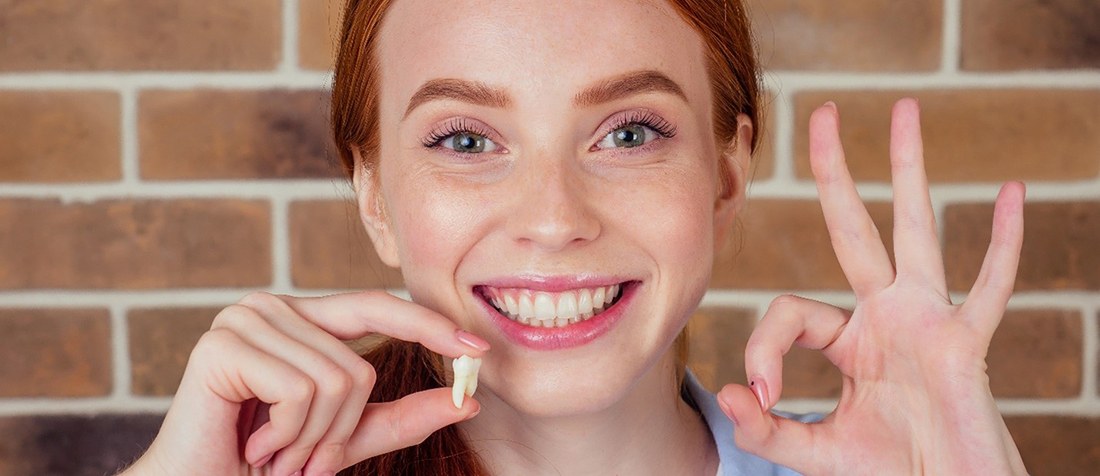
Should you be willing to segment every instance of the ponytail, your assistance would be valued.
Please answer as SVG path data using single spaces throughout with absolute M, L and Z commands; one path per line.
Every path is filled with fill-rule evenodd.
M 456 426 L 450 425 L 432 434 L 420 444 L 375 457 L 356 464 L 340 472 L 339 476 L 441 475 L 452 476 L 475 476 L 488 475 L 478 457 L 464 440 Z M 376 368 L 377 380 L 369 399 L 371 403 L 392 401 L 415 392 L 446 386 L 442 358 L 418 344 L 392 339 L 388 339 L 362 356 Z

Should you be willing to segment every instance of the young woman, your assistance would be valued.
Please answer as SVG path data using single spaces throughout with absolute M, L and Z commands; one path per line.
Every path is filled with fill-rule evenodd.
M 679 335 L 706 291 L 715 250 L 727 238 L 742 203 L 759 121 L 758 74 L 743 5 L 735 1 L 351 0 L 347 8 L 333 94 L 334 134 L 357 191 L 361 217 L 382 260 L 402 270 L 412 303 L 376 291 L 306 299 L 255 293 L 223 311 L 197 345 L 160 433 L 132 474 L 330 474 L 348 468 L 356 474 L 765 474 L 795 471 L 814 474 L 1001 474 L 1026 472 L 987 387 L 983 358 L 1011 291 L 1022 234 L 1022 184 L 1006 184 L 997 200 L 992 243 L 980 277 L 965 304 L 955 305 L 948 298 L 922 161 L 917 103 L 903 99 L 894 108 L 890 158 L 894 175 L 896 268 L 891 263 L 847 172 L 839 140 L 837 109 L 825 104 L 811 117 L 811 159 L 834 249 L 858 299 L 853 312 L 788 295 L 775 300 L 744 349 L 751 388 L 730 384 L 716 396 L 701 390 L 685 367 Z M 781 357 L 794 344 L 821 350 L 846 376 L 838 409 L 817 423 L 798 422 L 768 412 L 782 394 Z M 483 359 L 478 394 L 455 408 L 441 368 L 463 354 Z M 396 338 L 362 359 L 341 342 L 374 333 Z

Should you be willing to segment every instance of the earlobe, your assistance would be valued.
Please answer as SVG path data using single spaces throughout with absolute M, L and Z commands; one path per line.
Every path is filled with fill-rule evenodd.
M 396 241 L 385 210 L 378 179 L 366 165 L 358 148 L 352 148 L 355 161 L 353 176 L 353 185 L 355 190 L 360 219 L 371 240 L 377 254 L 383 263 L 394 268 L 399 268 L 400 262 L 396 247 Z

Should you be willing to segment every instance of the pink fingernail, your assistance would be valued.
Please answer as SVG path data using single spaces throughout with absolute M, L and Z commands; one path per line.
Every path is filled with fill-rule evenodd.
M 270 461 L 274 454 L 275 453 L 272 453 L 267 455 L 259 460 L 254 464 L 253 463 L 253 467 L 257 468 L 261 468 L 262 467 Z
M 464 330 L 459 329 L 455 333 L 457 340 L 474 349 L 481 351 L 488 351 L 490 348 L 489 343 L 477 336 Z
M 769 408 L 769 397 L 766 383 L 762 377 L 757 376 L 750 379 L 750 386 L 756 396 L 762 410 L 767 411 Z
M 729 403 L 723 395 L 720 392 L 717 397 L 718 403 L 723 412 L 731 419 L 735 426 L 740 426 L 737 420 L 735 415 L 732 411 Z

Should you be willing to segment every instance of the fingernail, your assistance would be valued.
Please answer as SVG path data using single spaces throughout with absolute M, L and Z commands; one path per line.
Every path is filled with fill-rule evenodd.
M 826 107 L 836 110 L 837 108 L 836 104 L 832 101 L 828 101 L 823 105 Z
M 262 467 L 270 461 L 274 454 L 275 453 L 272 453 L 267 455 L 259 460 L 254 464 L 253 463 L 253 467 L 257 468 L 261 468 Z
M 299 470 L 291 474 L 290 476 L 302 476 L 302 472 L 303 471 Z
M 458 329 L 455 334 L 457 339 L 464 344 L 474 349 L 481 351 L 486 351 L 490 349 L 489 343 L 473 334 L 461 329 Z
M 769 397 L 766 383 L 762 377 L 757 376 L 750 380 L 750 386 L 756 396 L 762 410 L 767 411 L 769 408 Z
M 717 400 L 720 407 L 726 416 L 730 418 L 736 426 L 739 426 L 739 422 L 737 420 L 735 415 L 732 411 L 729 403 L 723 395 L 719 392 Z

